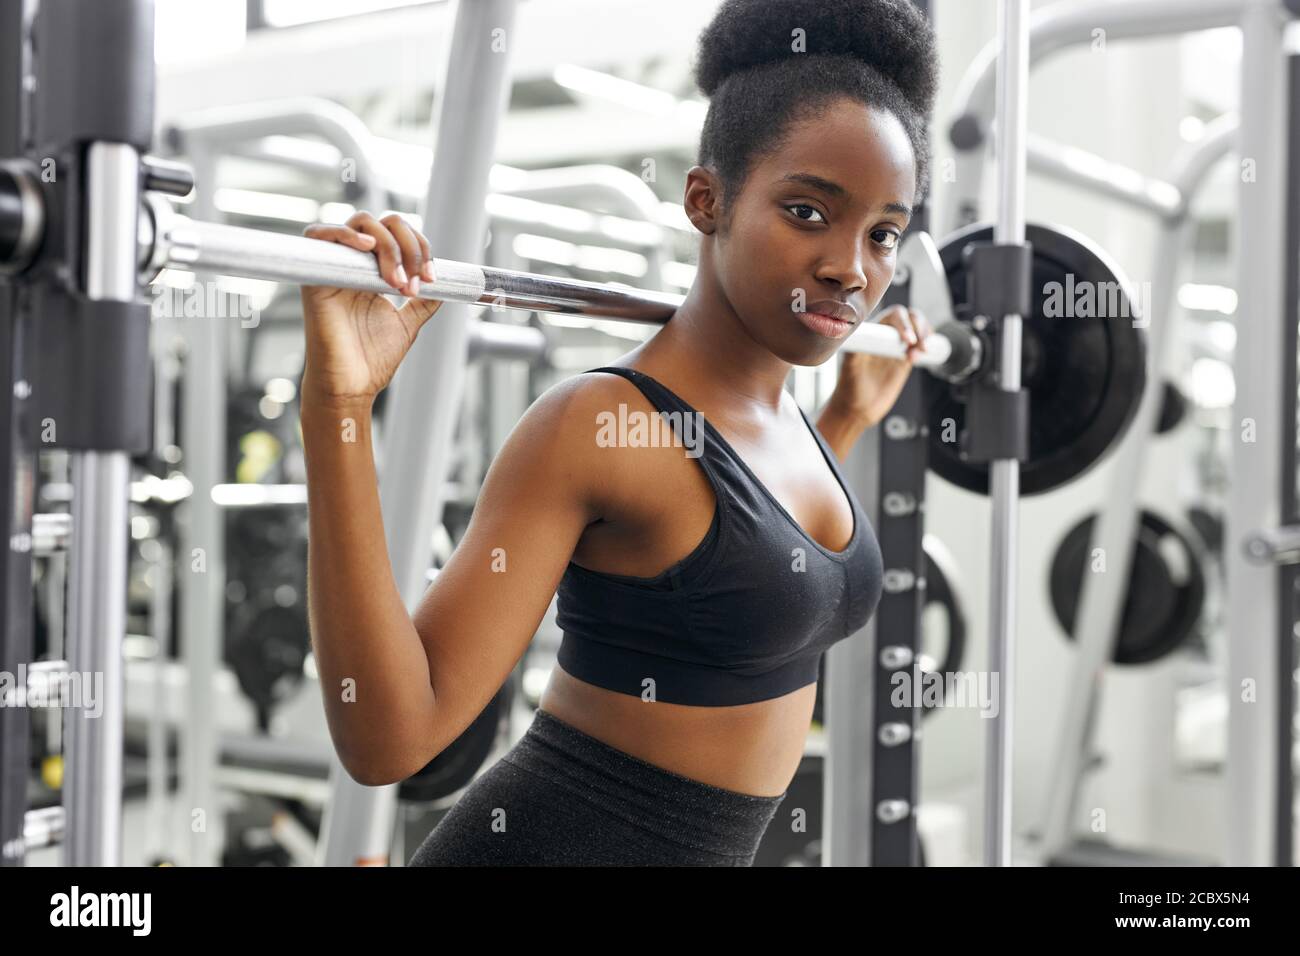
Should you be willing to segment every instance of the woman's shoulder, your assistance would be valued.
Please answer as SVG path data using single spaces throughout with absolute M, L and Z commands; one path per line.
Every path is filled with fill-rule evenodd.
M 616 510 L 643 509 L 656 490 L 669 495 L 688 487 L 694 476 L 681 465 L 682 450 L 660 434 L 659 440 L 649 440 L 655 428 L 631 428 L 639 415 L 651 426 L 658 422 L 655 406 L 633 382 L 617 374 L 591 372 L 572 376 L 550 386 L 533 403 L 515 428 L 527 432 L 526 442 L 540 453 L 564 463 L 564 471 L 579 481 L 595 488 L 599 497 Z
M 613 374 L 577 374 L 553 384 L 533 401 L 512 431 L 511 441 L 525 445 L 533 455 L 561 465 L 563 471 L 578 479 L 597 466 L 608 467 L 613 459 L 622 457 L 602 453 L 609 450 L 601 439 L 602 424 L 611 410 L 617 415 L 619 403 L 630 404 L 639 393 L 635 387 Z
M 617 412 L 620 403 L 626 405 L 639 397 L 644 404 L 649 404 L 634 383 L 614 373 L 592 371 L 573 375 L 550 386 L 531 405 L 520 424 L 531 420 L 539 427 L 551 428 L 558 434 L 591 436 L 606 412 Z

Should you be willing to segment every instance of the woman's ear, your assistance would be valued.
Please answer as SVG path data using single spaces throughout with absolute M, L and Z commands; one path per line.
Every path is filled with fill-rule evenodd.
M 706 235 L 713 235 L 717 230 L 719 217 L 721 213 L 721 184 L 716 174 L 706 167 L 697 165 L 687 170 L 683 207 L 688 218 L 699 231 Z

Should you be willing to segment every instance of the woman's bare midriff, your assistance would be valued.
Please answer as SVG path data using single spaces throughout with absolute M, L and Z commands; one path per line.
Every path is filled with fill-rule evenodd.
M 540 708 L 594 738 L 659 767 L 717 787 L 757 796 L 778 796 L 786 791 L 804 754 L 815 697 L 815 685 L 809 685 L 782 697 L 736 706 L 690 706 L 650 701 L 591 685 L 568 674 L 557 663 L 540 702 Z

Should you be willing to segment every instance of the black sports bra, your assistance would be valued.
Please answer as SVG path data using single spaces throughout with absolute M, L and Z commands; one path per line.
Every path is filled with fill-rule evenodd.
M 882 563 L 876 536 L 827 443 L 799 409 L 853 510 L 855 528 L 846 549 L 836 553 L 808 536 L 705 417 L 651 377 L 634 369 L 613 366 L 591 369 L 625 376 L 645 394 L 665 423 L 659 430 L 700 462 L 714 490 L 717 503 L 709 532 L 689 555 L 656 576 L 648 578 L 598 572 L 570 562 L 558 587 L 557 623 L 563 634 L 557 663 L 573 677 L 610 690 L 664 702 L 708 706 L 738 705 L 778 697 L 817 681 L 820 656 L 830 646 L 860 630 L 874 611 L 881 595 Z

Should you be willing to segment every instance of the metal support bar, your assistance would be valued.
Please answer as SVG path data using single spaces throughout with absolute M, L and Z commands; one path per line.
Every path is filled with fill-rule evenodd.
M 1009 866 L 1012 828 L 1014 656 L 1016 629 L 1016 583 L 1018 544 L 1019 461 L 999 458 L 990 463 L 990 487 L 992 498 L 992 530 L 990 576 L 990 673 L 997 676 L 999 703 L 988 730 L 985 806 L 985 864 L 991 866 Z M 998 211 L 994 239 L 1000 245 L 1019 245 L 1025 242 L 1024 190 L 1025 177 L 1028 68 L 1028 0 L 999 0 L 1000 54 L 997 59 L 997 109 Z M 999 386 L 1010 393 L 1020 390 L 1022 316 L 1005 315 L 1000 326 Z
M 229 342 L 220 322 L 210 317 L 200 322 L 176 321 L 185 341 L 180 424 L 186 477 L 193 485 L 180 507 L 176 582 L 180 598 L 176 652 L 187 668 L 190 688 L 185 700 L 186 719 L 179 735 L 179 796 L 175 845 L 179 863 L 205 867 L 217 863 L 223 822 L 214 810 L 217 796 L 215 773 L 219 758 L 218 732 L 213 715 L 216 699 L 214 684 L 221 665 L 225 623 L 225 517 L 211 500 L 211 487 L 226 481 L 227 390 L 227 357 Z M 216 214 L 211 192 L 216 164 L 203 155 L 196 162 L 197 191 L 194 206 L 205 214 Z M 214 277 L 199 271 L 195 282 L 211 282 Z
M 63 803 L 69 821 L 65 863 L 72 866 L 120 865 L 121 859 L 121 810 L 123 775 L 123 672 L 122 645 L 126 629 L 128 498 L 129 460 L 126 452 L 80 452 L 73 455 L 73 544 L 69 586 L 68 669 L 81 675 L 83 680 L 103 680 L 102 714 L 95 719 L 76 711 L 68 713 L 65 731 L 65 773 Z
M 1296 800 L 1297 782 L 1292 763 L 1297 737 L 1297 682 L 1289 676 L 1300 673 L 1300 650 L 1297 646 L 1295 627 L 1300 618 L 1300 566 L 1277 568 L 1279 630 L 1274 635 L 1279 678 L 1275 717 L 1278 734 L 1275 742 L 1276 794 L 1274 805 L 1274 865 L 1287 868 L 1295 866 Z M 1280 395 L 1297 395 L 1300 359 L 1291 360 L 1300 353 L 1300 224 L 1300 185 L 1294 176 L 1287 176 L 1284 201 L 1285 224 L 1283 324 L 1284 336 L 1278 353 L 1282 358 Z M 1287 56 L 1287 106 L 1286 161 L 1292 169 L 1300 162 L 1300 50 L 1290 43 Z M 1294 526 L 1300 525 L 1300 502 L 1298 494 L 1296 445 L 1288 441 L 1281 450 L 1279 465 L 1279 512 L 1282 520 Z M 1284 401 L 1280 430 L 1283 437 L 1297 435 L 1297 404 Z M 1300 2 L 1293 0 L 1287 5 L 1291 13 L 1300 17 Z
M 360 118 L 340 104 L 323 98 L 301 97 L 261 103 L 216 107 L 191 113 L 171 123 L 162 133 L 162 137 L 174 152 L 201 155 L 210 159 L 227 151 L 233 146 L 268 137 L 306 134 L 322 138 L 340 151 L 341 162 L 337 172 L 341 182 L 353 186 L 355 192 L 361 192 L 377 212 L 382 206 L 383 190 L 373 159 L 373 137 Z
M 1237 279 L 1239 321 L 1233 363 L 1235 387 L 1225 532 L 1228 733 L 1227 740 L 1225 863 L 1231 866 L 1271 865 L 1277 857 L 1279 773 L 1292 774 L 1290 754 L 1282 766 L 1276 759 L 1279 728 L 1275 709 L 1282 681 L 1293 677 L 1279 670 L 1278 640 L 1283 624 L 1289 642 L 1292 622 L 1279 620 L 1278 570 L 1249 564 L 1240 550 L 1240 541 L 1250 531 L 1282 525 L 1278 475 L 1295 471 L 1293 460 L 1296 435 L 1283 433 L 1284 404 L 1295 405 L 1297 395 L 1283 393 L 1281 362 L 1295 363 L 1295 355 L 1281 356 L 1279 346 L 1287 340 L 1283 324 L 1297 322 L 1284 308 L 1286 281 L 1286 214 L 1287 178 L 1295 173 L 1287 164 L 1286 147 L 1289 89 L 1284 40 L 1288 16 L 1280 0 L 1249 0 L 1241 11 L 1240 153 L 1250 164 L 1238 180 Z
M 1142 175 L 1124 165 L 1112 162 L 1086 150 L 1049 140 L 1031 133 L 1028 138 L 1028 163 L 1031 170 L 1049 175 L 1065 183 L 1090 190 L 1099 195 L 1119 201 L 1164 218 L 1180 215 L 1183 199 L 1173 184 Z
M 0 550 L 0 669 L 12 672 L 31 659 L 33 647 L 31 554 L 12 545 L 28 533 L 35 479 L 35 456 L 30 420 L 30 404 L 16 386 L 30 376 L 28 350 L 33 314 L 24 294 L 15 284 L 0 284 L 0 420 L 6 432 L 0 442 L 0 501 L 5 502 L 3 522 L 8 544 Z M 29 149 L 30 100 L 26 93 L 26 79 L 30 74 L 28 32 L 30 11 L 25 3 L 9 0 L 0 6 L 0 156 L 19 156 Z M 30 756 L 31 723 L 28 708 L 0 707 L 0 867 L 21 866 L 24 861 L 24 824 Z M 23 188 L 6 172 L 0 178 L 12 182 L 0 204 L 10 222 L 0 228 L 0 245 L 7 254 L 25 258 L 35 246 L 31 222 L 39 204 L 33 188 Z
M 468 355 L 470 359 L 486 358 L 499 360 L 516 359 L 533 362 L 544 361 L 548 352 L 548 343 L 545 333 L 540 329 L 530 326 L 511 325 L 497 322 L 474 321 L 470 323 Z
M 103 683 L 102 715 L 92 720 L 83 714 L 71 714 L 67 724 L 63 802 L 70 822 L 65 860 L 68 865 L 119 865 L 121 861 L 121 819 L 124 704 L 122 646 L 126 631 L 126 608 L 130 462 L 126 451 L 83 451 L 74 453 L 72 519 L 74 549 L 69 586 L 69 670 Z M 138 291 L 134 254 L 139 204 L 139 153 L 131 145 L 94 142 L 86 157 L 87 207 L 86 296 L 92 300 L 132 302 Z
M 174 508 L 166 506 L 156 509 L 162 519 L 157 544 L 148 574 L 152 580 L 149 625 L 154 644 L 151 696 L 147 724 L 146 751 L 148 834 L 146 838 L 146 851 L 153 858 L 162 859 L 170 856 L 172 851 L 171 815 L 175 806 L 169 784 L 173 764 L 168 745 L 165 677 L 169 660 L 173 653 L 173 596 L 175 592 L 177 523 Z M 154 402 L 153 463 L 155 474 L 148 475 L 158 490 L 166 489 L 169 480 L 160 474 L 167 474 L 166 450 L 177 443 L 176 418 L 176 383 L 180 366 L 175 347 L 176 318 L 158 315 L 153 321 L 151 349 L 154 361 Z M 170 505 L 169 496 L 154 500 Z

